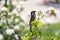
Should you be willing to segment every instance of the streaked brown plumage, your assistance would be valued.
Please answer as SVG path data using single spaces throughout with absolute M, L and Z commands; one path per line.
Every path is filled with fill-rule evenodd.
M 30 23 L 29 21 L 30 29 L 31 33 L 32 31 L 32 24 L 30 24 L 34 21 L 35 21 L 36 16 L 35 13 L 37 11 L 32 11 L 31 14 Z

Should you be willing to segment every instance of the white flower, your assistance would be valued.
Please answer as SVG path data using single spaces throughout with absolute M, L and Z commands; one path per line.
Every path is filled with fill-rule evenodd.
M 15 22 L 18 22 L 20 20 L 17 18 L 16 17 Z
M 25 23 L 21 22 L 20 21 L 20 26 L 25 26 Z
M 52 9 L 54 11 L 56 10 L 52 7 L 49 7 L 48 11 L 50 14 Z
M 3 40 L 4 38 L 2 34 L 0 34 L 0 40 Z
M 15 30 L 20 30 L 20 27 L 17 25 L 12 28 Z
M 5 11 L 9 12 L 9 11 L 6 7 L 3 7 L 2 6 L 1 11 Z
M 54 10 L 54 8 L 53 7 L 49 7 L 48 11 L 49 10 Z
M 23 37 L 25 36 L 21 36 L 21 39 L 25 38 Z
M 6 19 L 4 19 L 4 23 L 6 23 Z
M 8 15 L 12 15 L 9 11 Z
M 12 35 L 14 32 L 14 30 L 12 29 L 7 29 L 6 32 L 7 35 Z
M 55 10 L 53 7 L 49 7 L 47 11 L 46 12 L 45 16 L 48 17 L 49 17 L 52 11 L 56 11 Z
M 14 9 L 11 14 L 14 15 L 12 14 L 16 14 L 18 17 L 19 15 L 16 9 Z
M 19 40 L 18 35 L 16 34 L 14 35 L 17 40 Z

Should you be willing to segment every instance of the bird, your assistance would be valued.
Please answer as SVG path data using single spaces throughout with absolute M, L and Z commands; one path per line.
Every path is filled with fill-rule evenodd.
M 31 15 L 29 23 L 30 27 L 30 32 L 32 32 L 32 22 L 35 21 L 36 17 L 36 13 L 35 15 L 36 11 L 31 11 Z

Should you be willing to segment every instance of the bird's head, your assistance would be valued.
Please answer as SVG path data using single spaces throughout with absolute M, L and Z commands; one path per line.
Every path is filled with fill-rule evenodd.
M 31 16 L 35 15 L 36 11 L 31 11 Z

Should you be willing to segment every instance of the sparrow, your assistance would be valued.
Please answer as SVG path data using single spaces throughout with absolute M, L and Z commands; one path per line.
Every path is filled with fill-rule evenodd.
M 30 32 L 32 32 L 32 22 L 35 21 L 36 17 L 36 13 L 35 15 L 36 11 L 31 11 L 31 15 L 29 23 L 30 27 Z

